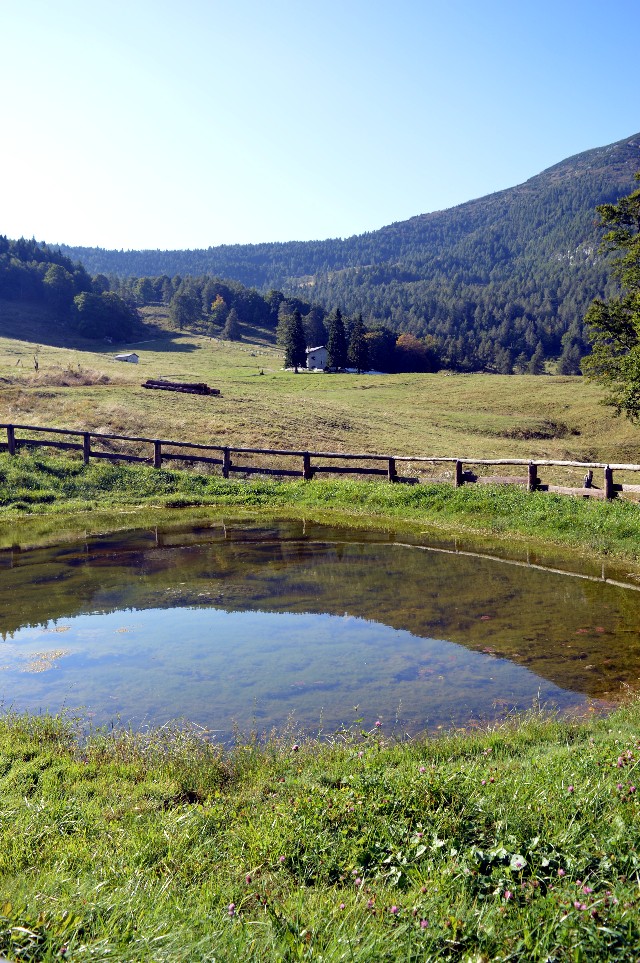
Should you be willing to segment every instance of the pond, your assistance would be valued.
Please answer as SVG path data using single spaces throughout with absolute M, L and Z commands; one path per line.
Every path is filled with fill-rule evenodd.
M 635 688 L 640 680 L 640 591 L 595 577 L 578 577 L 458 551 L 451 544 L 404 544 L 385 533 L 366 533 L 295 522 L 257 525 L 215 522 L 187 530 L 133 531 L 45 549 L 0 552 L 0 698 L 5 709 L 57 711 L 65 707 L 102 725 L 117 720 L 134 728 L 184 717 L 228 739 L 235 726 L 245 733 L 283 727 L 291 716 L 309 732 L 334 732 L 340 725 L 383 723 L 385 730 L 411 733 L 478 724 L 539 703 L 578 713 L 616 703 L 624 686 Z

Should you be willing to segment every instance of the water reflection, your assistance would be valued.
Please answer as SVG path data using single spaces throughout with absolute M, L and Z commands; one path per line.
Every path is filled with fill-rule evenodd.
M 290 523 L 264 527 L 218 525 L 183 531 L 138 531 L 57 548 L 0 554 L 0 697 L 17 708 L 82 707 L 102 723 L 118 715 L 128 723 L 159 722 L 182 715 L 227 735 L 234 719 L 241 727 L 282 725 L 291 711 L 307 728 L 330 730 L 357 717 L 395 719 L 408 731 L 491 718 L 512 707 L 527 708 L 536 698 L 563 708 L 584 707 L 591 700 L 616 701 L 623 685 L 636 687 L 640 677 L 639 593 L 628 588 L 473 556 L 395 543 L 391 536 Z

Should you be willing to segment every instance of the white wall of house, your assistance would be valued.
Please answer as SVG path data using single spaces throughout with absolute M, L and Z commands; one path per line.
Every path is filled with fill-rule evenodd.
M 325 369 L 328 361 L 328 352 L 325 346 L 320 346 L 307 349 L 307 369 Z

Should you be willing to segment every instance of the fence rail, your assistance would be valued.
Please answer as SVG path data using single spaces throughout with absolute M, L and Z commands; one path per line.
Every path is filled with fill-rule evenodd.
M 0 451 L 7 451 L 13 457 L 19 450 L 43 447 L 82 452 L 83 461 L 87 465 L 91 458 L 144 463 L 160 469 L 164 461 L 182 461 L 188 464 L 200 463 L 221 466 L 222 477 L 228 478 L 233 473 L 296 477 L 308 480 L 321 473 L 381 476 L 393 483 L 417 484 L 418 477 L 398 474 L 398 465 L 415 464 L 445 465 L 453 467 L 452 480 L 455 487 L 473 483 L 484 484 L 517 484 L 531 491 L 537 490 L 600 499 L 611 499 L 624 492 L 640 495 L 640 484 L 614 483 L 613 471 L 640 472 L 640 465 L 544 459 L 531 460 L 514 458 L 485 459 L 474 457 L 393 455 L 362 453 L 328 452 L 218 445 L 29 425 L 0 424 L 6 433 L 6 442 L 0 441 Z M 583 486 L 566 486 L 543 483 L 537 474 L 540 467 L 552 467 L 586 469 Z M 287 468 L 236 463 L 231 456 L 255 456 L 300 459 L 299 468 Z M 480 476 L 471 470 L 482 466 L 504 466 L 527 467 L 524 475 Z M 151 450 L 148 456 L 128 452 L 104 451 L 105 444 L 114 441 L 150 445 Z M 61 441 L 46 437 L 17 437 L 17 431 L 44 436 L 64 436 L 77 440 Z M 597 469 L 603 470 L 603 483 L 601 489 L 593 483 L 593 471 Z M 345 461 L 353 464 L 337 466 L 329 462 Z M 375 467 L 364 467 L 372 462 L 382 463 Z

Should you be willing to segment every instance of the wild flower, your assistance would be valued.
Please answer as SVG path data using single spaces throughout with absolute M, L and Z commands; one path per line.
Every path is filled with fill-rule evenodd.
M 250 884 L 252 880 L 251 876 L 250 874 L 246 874 L 245 879 L 246 884 Z
M 233 918 L 235 916 L 236 910 L 235 904 L 232 901 L 228 906 L 228 913 L 229 917 Z
M 422 774 L 426 772 L 426 767 L 424 766 L 420 766 L 419 768 L 419 772 Z
M 366 903 L 368 909 L 373 909 L 375 905 L 375 901 L 372 897 L 367 901 L 367 905 Z
M 298 745 L 300 744 L 294 744 L 292 747 L 292 751 L 295 752 L 299 751 L 300 746 Z
M 421 919 L 420 922 L 420 929 L 424 929 L 428 928 L 429 924 L 427 920 L 425 919 Z
M 343 901 L 339 906 L 340 910 L 344 910 L 346 905 Z
M 503 894 L 503 898 L 507 901 L 511 899 L 513 895 L 511 891 L 509 890 L 505 890 Z
M 566 874 L 564 869 L 562 868 L 558 868 L 557 873 L 558 877 L 564 877 L 565 875 Z
M 382 722 L 380 720 L 376 720 L 375 725 L 376 728 L 380 728 L 382 726 Z
M 283 855 L 282 854 L 279 858 L 279 862 L 282 863 L 286 862 L 285 861 L 285 856 Z
M 354 882 L 354 883 L 356 887 L 360 887 L 361 886 L 363 881 L 362 880 L 360 877 L 357 877 Z
M 390 908 L 390 913 L 397 916 L 400 910 L 398 906 L 394 905 L 393 904 Z
M 569 793 L 573 793 L 574 791 L 574 787 L 573 785 L 569 785 L 567 788 L 567 792 Z

